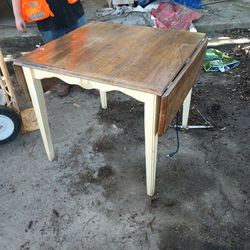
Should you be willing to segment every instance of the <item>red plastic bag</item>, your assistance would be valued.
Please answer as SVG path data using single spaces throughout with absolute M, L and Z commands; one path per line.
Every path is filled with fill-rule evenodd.
M 160 3 L 157 9 L 152 9 L 151 13 L 154 18 L 155 25 L 157 28 L 164 29 L 177 29 L 188 30 L 189 27 L 192 22 L 202 17 L 204 15 L 203 14 L 192 10 L 181 5 L 178 5 L 174 3 Z

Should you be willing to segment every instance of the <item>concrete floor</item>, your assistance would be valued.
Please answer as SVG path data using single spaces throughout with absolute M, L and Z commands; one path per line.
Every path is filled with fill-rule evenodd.
M 191 130 L 187 132 L 180 132 L 180 152 L 170 159 L 165 156 L 176 149 L 176 132 L 170 128 L 166 134 L 159 138 L 156 189 L 156 194 L 151 200 L 146 196 L 143 121 L 143 105 L 136 101 L 120 93 L 113 92 L 108 94 L 108 110 L 101 110 L 98 92 L 83 90 L 77 87 L 73 88 L 71 94 L 64 98 L 58 98 L 53 91 L 46 94 L 47 106 L 53 141 L 57 158 L 51 163 L 47 159 L 39 132 L 18 136 L 13 142 L 0 146 L 0 249 L 40 249 L 44 250 L 59 249 L 123 249 L 162 249 L 208 250 L 215 249 L 242 249 L 246 250 L 250 248 L 250 203 L 249 134 L 250 114 L 249 101 L 241 99 L 242 93 L 236 82 L 238 71 L 228 74 L 213 74 L 208 76 L 203 73 L 194 90 L 191 117 L 194 122 L 195 106 L 216 126 L 215 130 Z M 200 116 L 194 124 L 205 124 Z

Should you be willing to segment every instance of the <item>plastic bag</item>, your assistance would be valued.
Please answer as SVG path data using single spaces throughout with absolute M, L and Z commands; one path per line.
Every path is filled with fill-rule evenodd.
M 240 62 L 236 60 L 235 60 L 231 57 L 226 55 L 222 52 L 218 50 L 214 49 L 208 49 L 206 52 L 204 60 L 203 69 L 207 72 L 214 72 L 218 71 L 222 72 L 226 72 L 235 67 L 239 66 Z

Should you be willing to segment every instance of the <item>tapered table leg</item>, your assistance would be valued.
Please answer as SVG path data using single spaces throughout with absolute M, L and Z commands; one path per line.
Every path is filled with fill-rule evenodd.
M 54 151 L 52 143 L 51 135 L 48 120 L 47 112 L 45 102 L 41 81 L 33 78 L 32 69 L 24 67 L 23 68 L 24 74 L 26 79 L 33 106 L 37 120 L 40 131 L 43 141 L 48 158 L 51 162 L 54 158 Z
M 156 166 L 157 160 L 158 135 L 157 132 L 159 109 L 159 99 L 160 98 L 155 95 L 149 95 L 145 101 L 144 112 L 145 135 L 145 145 L 146 167 L 146 176 L 147 194 L 150 196 L 154 195 L 155 189 Z
M 191 99 L 192 91 L 192 87 L 191 89 L 184 100 L 183 105 L 182 121 L 182 126 L 185 128 L 189 127 L 188 126 L 188 122 L 190 107 Z
M 100 94 L 101 106 L 103 109 L 107 109 L 107 92 L 103 91 L 100 90 L 99 92 Z

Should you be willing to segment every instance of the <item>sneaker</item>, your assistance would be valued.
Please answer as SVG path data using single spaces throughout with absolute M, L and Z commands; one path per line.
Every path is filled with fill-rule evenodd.
M 60 83 L 57 91 L 57 95 L 61 97 L 67 96 L 70 92 L 70 85 L 65 83 Z

